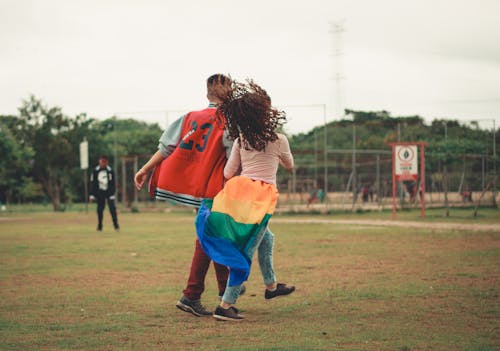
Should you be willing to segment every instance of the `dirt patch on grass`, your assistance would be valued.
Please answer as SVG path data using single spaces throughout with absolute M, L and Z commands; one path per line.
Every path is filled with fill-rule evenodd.
M 475 224 L 453 223 L 447 223 L 437 222 L 431 223 L 411 221 L 399 221 L 377 220 L 354 220 L 332 219 L 289 219 L 273 218 L 272 222 L 275 223 L 320 224 L 333 224 L 356 225 L 371 227 L 375 226 L 390 227 L 417 228 L 422 228 L 438 230 L 456 230 L 480 232 L 500 232 L 500 224 Z
M 0 217 L 0 222 L 11 222 L 15 221 L 20 222 L 26 221 L 30 221 L 33 219 L 30 217 Z
M 31 275 L 17 275 L 3 281 L 2 284 L 5 289 L 4 293 L 14 288 L 14 292 L 18 289 L 26 288 L 30 289 L 49 288 L 66 288 L 75 289 L 82 288 L 94 290 L 108 290 L 121 289 L 131 287 L 150 287 L 158 285 L 158 282 L 166 281 L 166 276 L 158 275 L 157 273 L 153 274 L 149 272 L 129 272 L 107 271 L 88 271 L 84 273 L 67 276 Z

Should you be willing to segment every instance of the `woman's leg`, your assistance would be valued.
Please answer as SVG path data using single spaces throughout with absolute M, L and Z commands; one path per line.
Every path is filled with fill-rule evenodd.
M 268 289 L 276 289 L 276 279 L 273 264 L 274 234 L 267 228 L 262 240 L 258 248 L 258 259 L 264 283 Z
M 222 297 L 220 306 L 227 309 L 228 308 L 232 305 L 235 304 L 240 294 L 241 288 L 242 285 L 238 285 L 236 286 L 226 286 L 226 288 L 223 296 Z
M 237 286 L 230 286 L 228 285 L 221 300 L 221 307 L 226 308 L 236 303 L 236 301 L 239 296 L 241 289 L 241 285 Z M 247 252 L 248 257 L 252 258 L 255 252 L 258 248 L 262 242 L 263 238 L 267 232 L 267 227 L 261 230 L 256 236 L 252 244 L 248 247 Z M 229 285 L 229 278 L 228 283 Z
M 278 284 L 275 276 L 273 264 L 274 235 L 268 228 L 258 248 L 258 255 L 259 263 L 266 288 L 264 295 L 266 299 L 271 299 L 278 296 L 287 295 L 295 291 L 295 287 L 284 284 Z

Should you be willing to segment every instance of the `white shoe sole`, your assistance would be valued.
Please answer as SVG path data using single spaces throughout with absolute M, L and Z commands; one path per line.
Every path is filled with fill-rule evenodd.
M 213 315 L 211 314 L 206 314 L 208 315 L 198 313 L 191 307 L 179 301 L 176 303 L 176 307 L 185 312 L 190 313 L 198 317 L 208 317 Z
M 240 319 L 236 319 L 223 316 L 214 314 L 213 317 L 218 320 L 225 321 L 232 321 L 237 322 L 245 320 L 242 318 Z

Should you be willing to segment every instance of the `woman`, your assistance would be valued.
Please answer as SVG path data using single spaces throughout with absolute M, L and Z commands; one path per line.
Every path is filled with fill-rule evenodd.
M 277 202 L 276 174 L 280 163 L 289 171 L 293 170 L 294 162 L 286 136 L 277 132 L 278 125 L 285 120 L 285 113 L 272 107 L 270 99 L 265 90 L 251 80 L 245 83 L 233 82 L 233 87 L 228 97 L 219 107 L 217 113 L 220 118 L 224 116 L 229 134 L 234 141 L 230 157 L 224 169 L 224 175 L 228 180 L 223 189 L 213 200 L 204 200 L 196 219 L 197 233 L 204 250 L 214 261 L 229 267 L 230 273 L 227 287 L 219 305 L 214 312 L 214 318 L 221 320 L 239 320 L 244 319 L 233 306 L 238 298 L 242 284 L 248 277 L 253 254 L 258 249 L 259 262 L 266 287 L 265 299 L 292 293 L 295 287 L 277 283 L 272 266 L 273 234 L 266 230 Z M 240 176 L 235 176 L 241 170 Z

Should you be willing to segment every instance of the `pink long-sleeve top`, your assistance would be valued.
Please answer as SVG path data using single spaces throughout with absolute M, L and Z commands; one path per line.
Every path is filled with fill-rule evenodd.
M 256 180 L 260 180 L 264 182 L 276 185 L 276 174 L 280 163 L 286 170 L 292 170 L 294 166 L 293 156 L 291 153 L 289 143 L 285 135 L 278 133 L 278 139 L 274 142 L 268 143 L 263 151 L 247 150 L 239 144 L 239 138 L 236 139 L 233 145 L 229 159 L 224 169 L 224 176 L 228 179 L 236 175 L 241 167 L 241 175 Z

